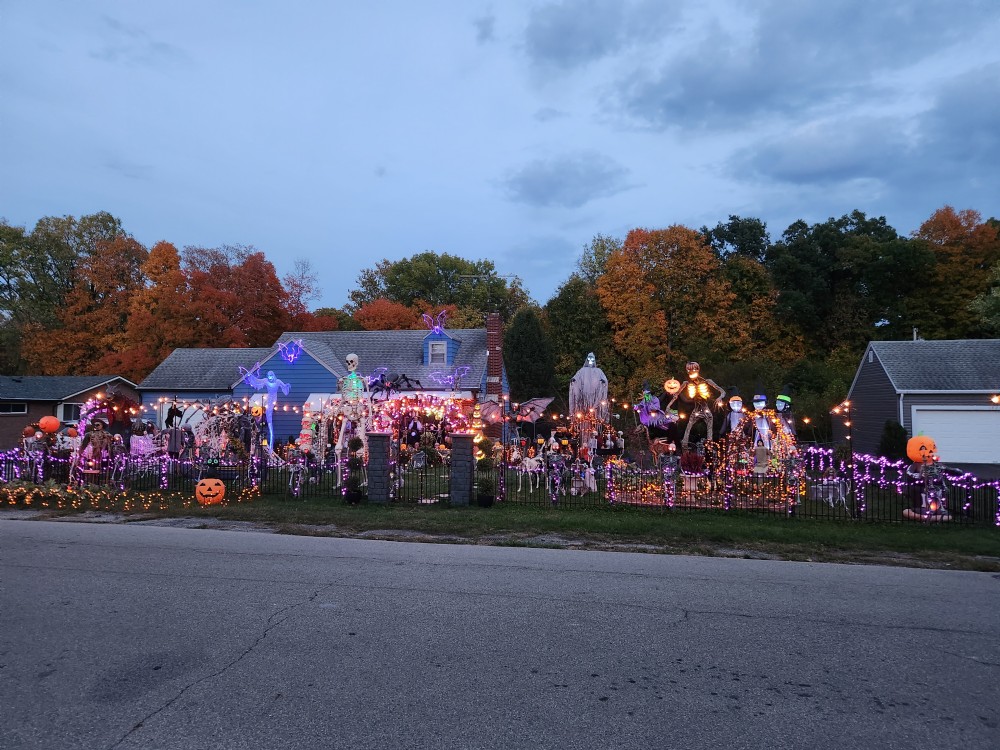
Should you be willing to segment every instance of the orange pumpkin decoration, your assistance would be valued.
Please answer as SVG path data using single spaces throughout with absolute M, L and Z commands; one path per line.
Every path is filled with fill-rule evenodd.
M 28 425 L 23 429 L 22 434 L 24 438 L 30 438 L 34 437 L 36 429 L 33 425 Z
M 252 406 L 250 411 L 251 415 L 255 418 L 260 418 L 263 414 L 263 409 L 261 405 L 257 405 Z
M 663 386 L 666 393 L 670 395 L 676 395 L 680 390 L 681 385 L 679 381 L 675 378 L 670 378 L 664 382 Z
M 71 438 L 76 438 L 78 435 L 78 430 L 74 427 L 69 427 L 66 431 L 66 435 Z
M 45 416 L 40 419 L 38 424 L 40 429 L 47 434 L 51 434 L 57 432 L 60 427 L 60 422 L 55 416 Z
M 932 463 L 938 460 L 937 449 L 936 443 L 933 438 L 925 435 L 918 435 L 909 439 L 907 443 L 907 455 L 909 459 L 915 463 L 924 464 Z
M 225 486 L 223 482 L 216 478 L 207 478 L 199 481 L 195 488 L 195 495 L 199 504 L 204 505 L 208 505 L 221 504 L 225 496 Z

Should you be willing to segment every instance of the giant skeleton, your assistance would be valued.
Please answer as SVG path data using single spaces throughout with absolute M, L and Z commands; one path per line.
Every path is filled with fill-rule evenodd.
M 710 402 L 712 398 L 712 389 L 718 392 L 714 402 L 715 408 L 720 408 L 724 403 L 726 392 L 711 379 L 703 378 L 700 373 L 700 366 L 697 362 L 691 361 L 686 364 L 687 378 L 682 384 L 679 391 L 673 397 L 667 406 L 668 410 L 672 407 L 677 398 L 683 395 L 686 400 L 692 403 L 692 409 L 682 441 L 683 450 L 688 450 L 691 431 L 695 423 L 699 421 L 705 421 L 707 430 L 707 440 L 712 440 L 714 419 Z
M 365 452 L 367 449 L 367 433 L 371 427 L 372 413 L 372 398 L 367 379 L 357 373 L 359 359 L 357 354 L 350 353 L 344 359 L 349 374 L 339 379 L 339 398 L 332 400 L 323 406 L 319 429 L 325 432 L 327 422 L 335 420 L 339 415 L 342 419 L 334 449 L 338 466 L 351 432 L 362 439 Z M 320 447 L 318 458 L 323 460 L 323 450 L 326 445 L 326 436 L 322 431 L 317 442 Z M 341 479 L 338 471 L 338 487 Z

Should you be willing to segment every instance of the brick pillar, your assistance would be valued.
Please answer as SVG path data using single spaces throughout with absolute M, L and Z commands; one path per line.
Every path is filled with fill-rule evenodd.
M 450 488 L 450 501 L 452 506 L 469 506 L 472 495 L 475 470 L 473 435 L 461 433 L 450 435 L 452 442 Z
M 386 504 L 390 501 L 390 446 L 391 434 L 382 432 L 371 432 L 367 434 L 369 456 L 367 469 L 368 479 L 368 499 L 369 503 Z
M 501 316 L 497 312 L 487 314 L 487 353 L 488 351 L 486 394 L 488 400 L 495 400 L 503 404 L 503 329 Z M 488 425 L 484 432 L 487 436 L 495 440 L 501 437 L 503 428 L 501 424 Z

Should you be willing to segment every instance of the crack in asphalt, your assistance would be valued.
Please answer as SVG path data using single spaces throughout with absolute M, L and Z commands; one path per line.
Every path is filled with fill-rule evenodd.
M 230 662 L 214 672 L 194 680 L 180 689 L 177 693 L 158 708 L 152 711 L 141 719 L 119 739 L 109 746 L 107 750 L 113 750 L 121 745 L 131 736 L 153 718 L 167 709 L 180 699 L 186 692 L 196 686 L 220 676 L 235 666 L 255 650 L 257 646 L 265 640 L 270 632 L 287 620 L 288 616 L 275 620 L 282 615 L 286 615 L 292 610 L 313 602 L 329 586 L 325 586 L 316 590 L 304 600 L 290 604 L 273 613 L 267 618 L 264 630 L 246 649 Z

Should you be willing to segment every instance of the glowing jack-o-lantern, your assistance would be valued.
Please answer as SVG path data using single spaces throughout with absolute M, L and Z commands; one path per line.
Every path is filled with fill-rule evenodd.
M 59 430 L 60 426 L 59 420 L 53 416 L 45 416 L 40 419 L 38 424 L 40 429 L 47 434 L 52 434 Z
M 261 405 L 257 405 L 252 406 L 250 411 L 251 415 L 255 418 L 260 418 L 263 414 L 263 409 Z
M 671 378 L 667 380 L 663 384 L 665 392 L 671 395 L 676 395 L 680 390 L 681 385 L 679 381 L 675 378 Z
M 225 495 L 225 485 L 221 480 L 214 478 L 207 478 L 199 481 L 195 488 L 195 495 L 199 504 L 204 505 L 208 505 L 219 504 L 223 502 Z
M 918 435 L 909 439 L 907 443 L 907 455 L 909 459 L 915 463 L 924 464 L 932 463 L 938 460 L 936 441 L 931 437 L 924 435 Z

